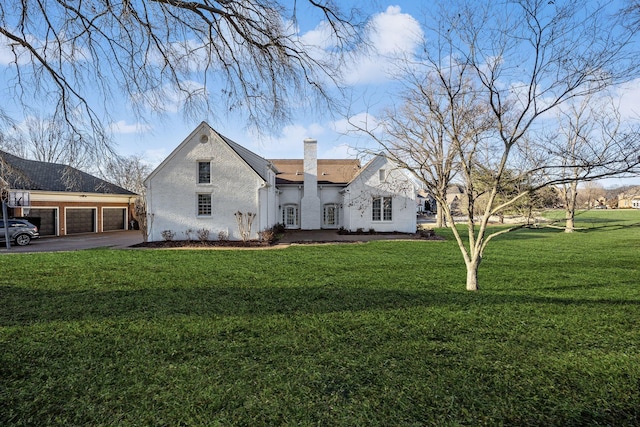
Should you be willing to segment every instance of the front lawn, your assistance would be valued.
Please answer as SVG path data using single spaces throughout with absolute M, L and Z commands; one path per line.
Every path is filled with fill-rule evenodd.
M 640 211 L 598 211 L 577 216 L 577 224 L 590 229 L 569 235 L 553 229 L 523 229 L 497 238 L 490 245 L 480 269 L 480 293 L 464 291 L 465 271 L 459 251 L 447 230 L 438 230 L 448 241 L 391 241 L 254 250 L 93 250 L 67 253 L 11 254 L 0 257 L 0 425 L 119 425 L 245 425 L 250 426 L 297 425 L 407 425 L 640 425 Z

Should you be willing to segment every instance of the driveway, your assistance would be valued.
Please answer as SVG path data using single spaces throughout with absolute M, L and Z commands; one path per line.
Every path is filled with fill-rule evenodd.
M 19 253 L 53 252 L 78 250 L 100 248 L 124 248 L 143 242 L 143 237 L 141 231 L 137 230 L 129 231 L 118 231 L 106 233 L 94 234 L 86 234 L 74 236 L 54 237 L 48 237 L 32 240 L 30 244 L 26 246 L 17 246 L 12 244 L 10 249 L 6 249 L 6 242 L 0 242 L 0 254 Z

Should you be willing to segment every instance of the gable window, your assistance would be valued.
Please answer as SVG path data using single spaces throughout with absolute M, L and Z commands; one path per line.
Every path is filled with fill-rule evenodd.
M 380 182 L 384 182 L 386 179 L 386 170 L 384 169 L 380 169 L 379 172 L 379 180 Z
M 372 205 L 372 221 L 392 221 L 392 197 L 374 197 Z
M 211 184 L 211 161 L 199 161 L 198 164 L 198 184 Z
M 197 208 L 197 212 L 198 216 L 211 216 L 212 212 L 212 199 L 211 194 L 198 194 Z

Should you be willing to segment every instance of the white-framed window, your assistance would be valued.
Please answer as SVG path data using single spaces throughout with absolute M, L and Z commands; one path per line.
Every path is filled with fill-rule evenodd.
M 386 178 L 386 170 L 384 169 L 380 169 L 379 172 L 379 181 L 381 182 L 385 182 Z
M 297 205 L 292 204 L 283 206 L 282 211 L 283 219 L 282 223 L 284 224 L 286 228 L 298 228 L 299 226 L 298 212 L 299 212 Z
M 372 205 L 372 221 L 392 221 L 392 197 L 374 197 Z
M 198 169 L 197 184 L 211 184 L 211 161 L 198 161 Z
M 210 193 L 201 193 L 197 195 L 197 216 L 211 216 L 212 212 L 212 197 Z

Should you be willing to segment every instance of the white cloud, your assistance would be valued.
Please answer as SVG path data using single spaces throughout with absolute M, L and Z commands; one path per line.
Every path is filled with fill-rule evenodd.
M 355 158 L 357 155 L 357 151 L 352 147 L 349 144 L 343 143 L 342 144 L 334 145 L 328 149 L 324 150 L 319 153 L 319 158 L 332 159 L 342 159 Z
M 151 126 L 150 125 L 137 122 L 138 123 L 128 124 L 125 120 L 121 120 L 116 122 L 111 123 L 108 128 L 109 131 L 115 134 L 138 134 L 147 132 L 151 130 Z
M 176 113 L 182 111 L 186 108 L 197 108 L 202 105 L 206 104 L 207 92 L 203 84 L 195 81 L 188 80 L 180 81 L 180 87 L 170 84 L 166 84 L 154 90 L 143 93 L 135 94 L 132 98 L 134 103 L 146 109 L 171 113 Z
M 323 49 L 329 49 L 333 47 L 336 41 L 331 27 L 327 21 L 322 21 L 312 30 L 305 33 L 300 37 L 300 41 L 307 47 L 311 46 Z
M 50 65 L 58 64 L 58 61 L 65 63 L 84 61 L 91 57 L 90 52 L 83 48 L 78 47 L 73 40 L 67 40 L 64 32 L 56 33 L 56 38 L 52 38 L 48 40 L 40 39 L 35 36 L 29 34 L 21 35 L 19 31 L 13 31 L 17 36 L 23 38 L 41 57 L 46 58 Z M 21 45 L 3 35 L 0 35 L 0 65 L 7 65 L 16 63 L 19 65 L 24 65 L 34 61 L 33 54 L 27 49 Z
M 144 151 L 143 158 L 144 162 L 151 166 L 154 170 L 164 159 L 168 157 L 169 151 L 165 148 L 159 148 L 157 149 L 148 149 Z
M 640 79 L 636 79 L 618 88 L 614 93 L 614 95 L 618 102 L 621 115 L 623 119 L 638 119 L 640 116 Z
M 313 138 L 318 140 L 319 151 L 324 146 L 329 143 L 326 137 L 326 128 L 317 123 L 312 123 L 308 125 L 299 124 L 289 125 L 284 127 L 280 136 L 276 137 L 248 135 L 235 140 L 261 156 L 268 159 L 284 159 L 289 158 L 298 159 L 303 157 L 303 140 L 307 138 Z M 243 143 L 242 141 L 253 141 L 250 143 Z M 229 136 L 233 139 L 235 137 Z
M 360 133 L 359 129 L 368 129 L 373 130 L 377 126 L 378 122 L 376 118 L 367 112 L 363 112 L 354 115 L 346 119 L 337 120 L 331 124 L 331 128 L 338 133 L 344 135 L 356 133 Z
M 380 83 L 389 79 L 391 74 L 395 69 L 398 58 L 411 57 L 423 39 L 424 34 L 418 21 L 410 15 L 402 12 L 400 6 L 389 6 L 384 12 L 374 15 L 367 27 L 367 43 L 370 47 L 357 55 L 354 62 L 345 73 L 347 84 L 355 84 Z

